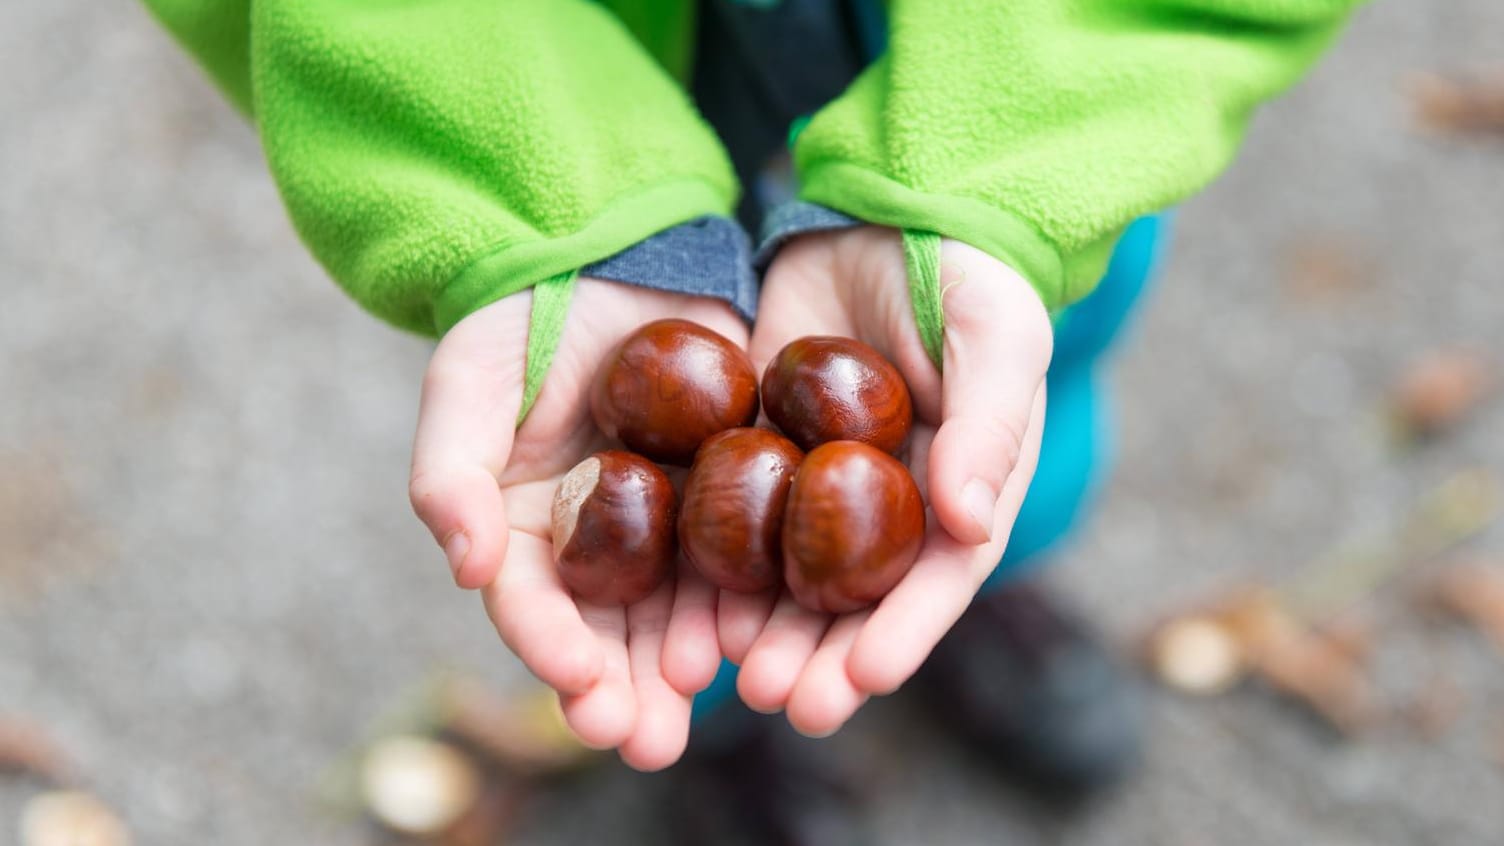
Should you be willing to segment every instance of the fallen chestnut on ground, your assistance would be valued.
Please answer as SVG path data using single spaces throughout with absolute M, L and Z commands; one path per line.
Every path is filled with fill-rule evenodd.
M 851 338 L 814 336 L 798 339 L 785 346 L 769 364 L 762 379 L 762 401 L 769 420 L 806 452 L 828 441 L 847 440 L 863 442 L 892 455 L 904 445 L 912 424 L 912 401 L 906 384 L 896 368 L 871 347 Z
M 686 320 L 669 319 L 649 323 L 628 336 L 606 359 L 596 376 L 591 395 L 591 409 L 596 424 L 606 436 L 620 440 L 628 449 L 663 463 L 689 465 L 703 440 L 723 430 L 753 424 L 758 413 L 758 385 L 755 371 L 746 353 L 718 333 Z
M 630 605 L 645 598 L 669 576 L 676 559 L 676 497 L 670 480 L 660 468 L 641 456 L 615 450 L 596 453 L 575 466 L 561 481 L 552 505 L 553 549 L 560 578 L 577 597 L 593 603 Z
M 829 613 L 845 613 L 861 609 L 886 595 L 910 569 L 919 551 L 925 531 L 925 512 L 920 493 L 907 468 L 893 457 L 864 443 L 838 441 L 821 445 L 806 455 L 793 481 L 785 511 L 782 539 L 786 582 L 796 602 L 809 609 Z
M 781 528 L 789 490 L 803 454 L 790 440 L 765 429 L 739 428 L 719 433 L 702 443 L 686 480 L 679 517 L 678 537 L 686 559 L 709 581 L 722 589 L 743 592 L 757 592 L 774 587 L 782 582 Z

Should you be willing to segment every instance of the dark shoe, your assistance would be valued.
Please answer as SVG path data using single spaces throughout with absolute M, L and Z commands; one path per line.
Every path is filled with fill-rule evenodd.
M 868 842 L 861 825 L 863 815 L 854 774 L 842 772 L 826 746 L 792 732 L 782 715 L 763 717 L 734 705 L 713 716 L 709 724 L 698 728 L 685 761 L 668 772 L 675 778 L 670 799 L 681 842 L 695 846 L 749 844 L 760 846 L 855 846 Z
M 941 724 L 951 728 L 968 744 L 1029 785 L 1067 799 L 1081 799 L 1122 779 L 1139 761 L 1143 704 L 1138 686 L 1123 665 L 1084 623 L 1060 610 L 1038 587 L 1020 584 L 978 598 L 933 653 L 916 678 L 916 686 L 938 712 Z

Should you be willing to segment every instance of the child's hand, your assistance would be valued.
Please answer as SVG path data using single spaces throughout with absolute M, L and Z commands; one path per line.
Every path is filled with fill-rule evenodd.
M 691 695 L 708 684 L 719 664 L 713 588 L 690 569 L 643 601 L 625 609 L 577 603 L 557 576 L 551 543 L 550 507 L 559 479 L 584 456 L 609 445 L 590 420 L 588 390 L 599 363 L 624 336 L 647 322 L 673 316 L 696 321 L 745 346 L 748 330 L 729 307 L 716 300 L 660 292 L 591 279 L 579 279 L 566 328 L 542 391 L 524 424 L 513 433 L 522 394 L 531 295 L 512 296 L 480 310 L 456 325 L 437 346 L 425 377 L 413 461 L 411 495 L 413 506 L 445 551 L 460 587 L 481 588 L 487 610 L 502 639 L 541 680 L 558 690 L 568 724 L 585 743 L 598 748 L 619 747 L 624 761 L 643 770 L 665 767 L 679 758 L 687 739 Z
M 907 461 L 929 505 L 929 527 L 919 558 L 902 582 L 873 609 L 834 617 L 801 609 L 786 593 L 776 599 L 721 593 L 718 615 L 721 648 L 741 666 L 738 690 L 749 706 L 765 712 L 785 708 L 792 725 L 810 735 L 825 735 L 838 729 L 872 694 L 888 694 L 908 679 L 963 611 L 998 561 L 1035 469 L 1044 417 L 1044 377 L 1052 352 L 1052 328 L 1040 299 L 1023 278 L 999 261 L 964 244 L 943 242 L 941 279 L 946 326 L 943 379 L 924 351 L 913 317 L 900 239 L 897 231 L 870 226 L 802 237 L 781 250 L 767 275 L 750 350 L 760 368 L 787 342 L 805 335 L 849 335 L 871 344 L 895 363 L 911 387 L 917 415 Z

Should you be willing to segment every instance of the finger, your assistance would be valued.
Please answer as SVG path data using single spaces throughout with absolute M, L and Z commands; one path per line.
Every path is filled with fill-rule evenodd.
M 999 530 L 994 517 L 999 496 L 1020 458 L 1035 399 L 1051 357 L 1053 338 L 1049 318 L 1037 294 L 1022 277 L 976 249 L 947 240 L 942 249 L 943 306 L 946 320 L 941 408 L 942 421 L 931 447 L 929 470 L 929 501 L 941 526 L 960 542 L 974 545 L 986 542 Z
M 738 675 L 738 692 L 749 708 L 762 713 L 774 713 L 784 707 L 796 681 L 819 644 L 831 620 L 830 615 L 813 612 L 798 606 L 789 595 L 785 594 L 779 598 L 766 625 L 748 652 Z
M 778 597 L 777 592 L 772 590 L 751 594 L 722 590 L 717 605 L 717 626 L 719 646 L 723 655 L 734 664 L 741 666 L 753 644 L 766 626 Z
M 565 694 L 582 694 L 595 686 L 605 672 L 605 656 L 597 636 L 585 622 L 576 603 L 558 577 L 552 558 L 552 545 L 536 536 L 516 531 L 509 542 L 508 558 L 497 579 L 481 590 L 488 614 L 502 640 L 542 682 Z
M 857 689 L 876 695 L 890 694 L 908 680 L 970 603 L 986 573 L 991 571 L 986 558 L 995 558 L 993 543 L 979 547 L 960 543 L 939 528 L 932 528 L 927 536 L 925 550 L 908 575 L 880 602 L 850 651 L 845 669 Z
M 977 546 L 962 543 L 937 527 L 930 527 L 918 560 L 901 582 L 879 603 L 857 637 L 847 661 L 846 672 L 859 690 L 876 695 L 887 695 L 907 681 L 969 605 L 982 583 L 997 565 L 1034 472 L 1044 420 L 1044 389 L 1041 385 L 1033 416 L 1025 430 L 1025 441 L 1018 467 L 1005 483 L 992 521 L 997 528 L 993 541 Z
M 662 650 L 662 677 L 679 693 L 690 696 L 706 688 L 714 677 L 720 661 L 717 626 L 717 604 L 718 590 L 682 561 Z
M 843 616 L 834 623 L 801 674 L 789 698 L 786 711 L 791 725 L 801 733 L 811 737 L 824 737 L 837 732 L 869 698 L 867 693 L 857 688 L 847 673 L 847 660 L 858 635 L 871 613 L 865 611 Z
M 638 718 L 638 705 L 632 680 L 627 645 L 626 610 L 619 606 L 601 606 L 580 602 L 578 606 L 581 617 L 594 633 L 604 657 L 604 666 L 599 680 L 585 692 L 575 695 L 563 695 L 560 700 L 566 722 L 582 743 L 591 748 L 606 749 L 620 747 L 633 734 Z
M 492 581 L 505 557 L 508 538 L 506 511 L 497 482 L 511 449 L 515 421 L 521 398 L 520 368 L 499 357 L 495 338 L 506 335 L 487 335 L 482 344 L 476 330 L 462 322 L 437 347 L 424 377 L 409 486 L 411 505 L 443 549 L 456 584 L 465 588 L 478 588 Z M 492 319 L 482 322 L 493 322 L 509 315 L 509 310 Z
M 504 502 L 495 478 L 490 471 L 477 465 L 421 466 L 415 464 L 409 487 L 409 494 L 414 511 L 427 526 L 444 553 L 456 585 L 468 589 L 479 588 L 493 580 L 507 553 L 508 529 Z
M 628 657 L 638 714 L 634 730 L 618 750 L 624 762 L 635 769 L 647 772 L 663 769 L 679 759 L 687 743 L 691 705 L 691 697 L 674 689 L 665 679 L 663 673 L 663 651 L 675 600 L 673 586 L 664 584 L 652 596 L 626 609 Z

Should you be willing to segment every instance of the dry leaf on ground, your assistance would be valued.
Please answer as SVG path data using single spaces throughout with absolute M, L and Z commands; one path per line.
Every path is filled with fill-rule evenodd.
M 1402 436 L 1408 439 L 1434 436 L 1456 425 L 1490 394 L 1496 382 L 1494 369 L 1488 360 L 1476 352 L 1465 350 L 1438 350 L 1417 359 L 1404 370 L 1393 389 L 1390 402 L 1391 411 Z
M 1467 76 L 1447 76 L 1431 73 L 1416 76 L 1409 85 L 1418 121 L 1426 128 L 1436 131 L 1455 134 L 1494 134 L 1504 137 L 1504 67 L 1472 73 Z
M 0 716 L 0 772 L 10 771 L 38 776 L 58 786 L 71 782 L 73 766 L 61 749 L 43 726 L 25 718 Z
M 1448 568 L 1434 578 L 1427 595 L 1437 608 L 1470 624 L 1485 634 L 1500 652 L 1504 652 L 1504 572 L 1479 564 L 1460 564 Z

